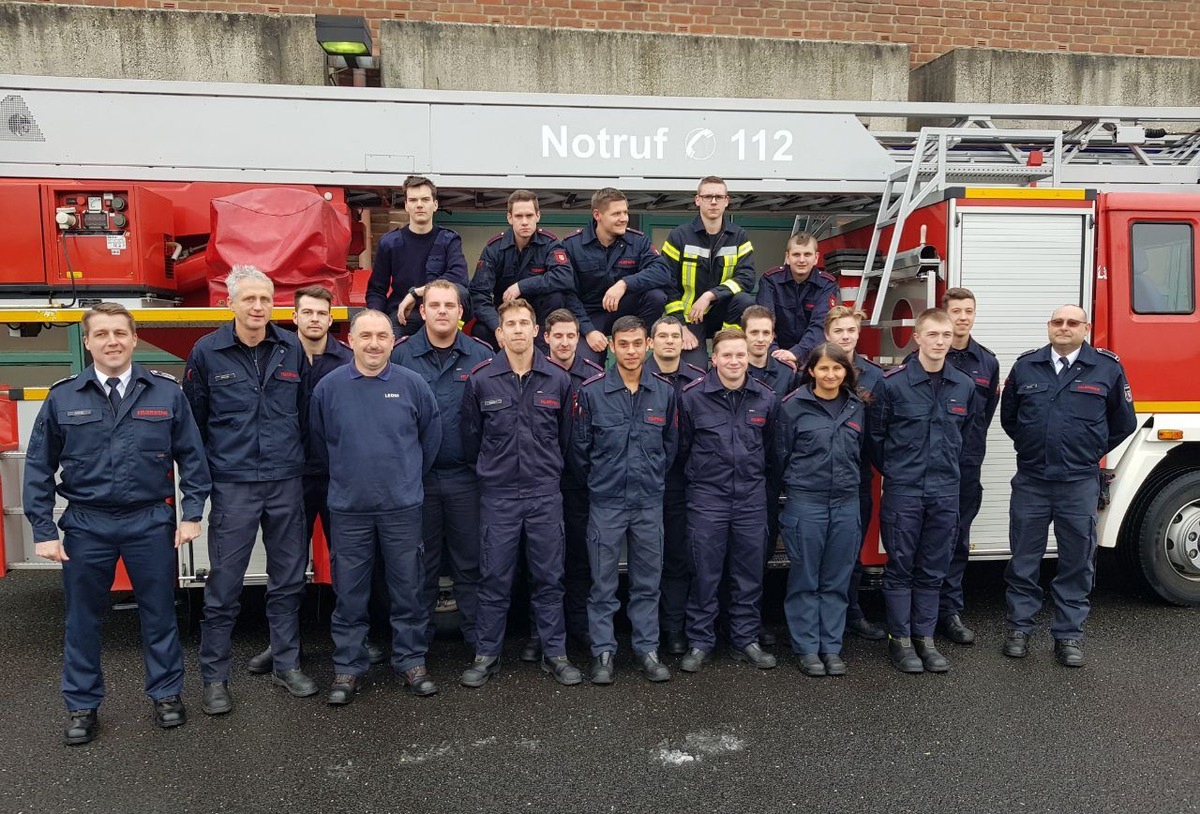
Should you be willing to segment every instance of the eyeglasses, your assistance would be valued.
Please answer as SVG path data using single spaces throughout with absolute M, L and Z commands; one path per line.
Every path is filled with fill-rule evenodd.
M 696 196 L 703 201 L 710 203 L 714 203 L 728 200 L 729 196 L 725 194 L 713 194 L 699 195 Z
M 1084 320 L 1056 318 L 1049 320 L 1048 324 L 1053 327 L 1058 328 L 1065 326 L 1069 328 L 1074 329 L 1087 324 Z

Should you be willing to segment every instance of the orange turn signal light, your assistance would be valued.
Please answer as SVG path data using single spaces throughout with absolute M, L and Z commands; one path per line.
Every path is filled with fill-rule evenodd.
M 1182 430 L 1170 429 L 1159 429 L 1157 432 L 1157 439 L 1161 441 L 1182 441 L 1184 437 L 1184 434 Z

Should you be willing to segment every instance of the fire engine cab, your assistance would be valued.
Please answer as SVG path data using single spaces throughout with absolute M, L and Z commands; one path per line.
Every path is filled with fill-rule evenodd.
M 630 195 L 630 209 L 655 239 L 686 218 L 699 177 L 725 177 L 734 198 L 728 215 L 752 226 L 759 274 L 781 261 L 787 235 L 799 228 L 819 236 L 823 265 L 841 280 L 844 301 L 869 313 L 860 350 L 886 366 L 906 356 L 914 317 L 950 287 L 968 287 L 978 298 L 975 338 L 998 355 L 1002 379 L 1018 354 L 1047 343 L 1045 321 L 1059 304 L 1078 303 L 1092 315 L 1091 343 L 1119 354 L 1133 388 L 1139 430 L 1102 463 L 1109 481 L 1099 516 L 1100 546 L 1118 550 L 1131 578 L 1171 603 L 1200 605 L 1200 377 L 1200 315 L 1195 304 L 1200 265 L 1200 108 L 1139 108 L 921 103 L 611 97 L 121 81 L 0 75 L 0 222 L 8 239 L 0 260 L 0 318 L 10 329 L 0 348 L 0 380 L 12 384 L 15 449 L 0 454 L 8 548 L 0 567 L 34 567 L 29 529 L 19 514 L 20 458 L 29 425 L 54 371 L 12 366 L 14 357 L 86 365 L 78 340 L 79 309 L 105 298 L 133 307 L 164 364 L 179 363 L 197 336 L 228 318 L 220 284 L 228 257 L 264 254 L 286 271 L 303 262 L 279 248 L 299 244 L 338 288 L 345 307 L 361 304 L 364 275 L 347 268 L 347 254 L 369 259 L 370 211 L 388 210 L 408 174 L 428 175 L 440 186 L 440 222 L 462 230 L 500 224 L 507 194 L 518 187 L 538 191 L 544 223 L 586 223 L 591 190 L 614 185 Z M 1008 556 L 1008 483 L 1015 470 L 1014 450 L 995 421 L 983 470 L 984 505 L 972 531 L 972 558 L 997 559 Z M 206 561 L 204 539 L 180 551 L 180 585 L 202 584 Z M 864 564 L 884 562 L 877 535 L 864 545 Z M 65 351 L 42 349 L 53 335 L 75 343 Z M 286 206 L 263 192 L 288 190 Z M 284 286 L 276 305 L 291 304 Z

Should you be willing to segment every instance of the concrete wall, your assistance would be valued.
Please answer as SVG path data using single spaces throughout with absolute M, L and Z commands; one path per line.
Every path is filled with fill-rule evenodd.
M 759 98 L 904 100 L 908 92 L 908 46 L 883 43 L 866 44 L 785 39 L 780 40 L 529 27 L 447 24 L 383 20 L 380 30 L 383 86 L 412 88 L 634 95 L 695 96 Z
M 324 54 L 315 40 L 315 17 L 144 10 L 14 3 L 0 3 L 0 73 L 88 77 L 319 85 L 325 82 Z
M 955 49 L 912 72 L 909 98 L 915 101 L 959 101 L 1006 103 L 1162 106 L 1194 106 L 1200 103 L 1200 59 L 1192 58 L 1087 55 L 978 48 Z

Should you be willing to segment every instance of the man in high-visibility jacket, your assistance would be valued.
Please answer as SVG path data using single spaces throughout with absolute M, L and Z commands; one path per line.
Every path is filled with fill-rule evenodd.
M 683 332 L 683 350 L 686 362 L 702 365 L 707 361 L 705 340 L 723 327 L 736 325 L 746 307 L 755 303 L 752 294 L 756 281 L 751 241 L 744 229 L 724 218 L 729 202 L 727 186 L 721 178 L 710 176 L 699 181 L 695 202 L 700 214 L 691 221 L 675 228 L 662 246 L 663 258 L 671 272 L 675 288 L 674 297 L 666 306 L 665 313 L 676 316 L 686 323 Z

